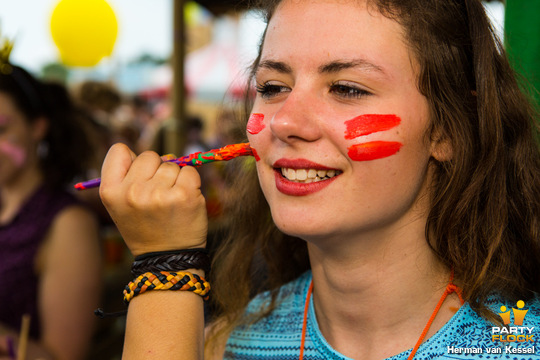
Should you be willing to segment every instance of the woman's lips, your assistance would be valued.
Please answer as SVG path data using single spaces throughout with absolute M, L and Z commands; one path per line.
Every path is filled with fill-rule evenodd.
M 319 191 L 331 184 L 339 175 L 333 177 L 328 179 L 315 182 L 308 183 L 304 183 L 292 181 L 282 176 L 280 168 L 274 170 L 276 187 L 281 193 L 292 196 L 305 196 Z
M 273 164 L 274 170 L 276 187 L 281 193 L 292 196 L 305 196 L 319 191 L 331 184 L 339 175 L 341 171 L 316 163 L 306 159 L 279 159 Z M 310 182 L 300 182 L 288 179 L 282 175 L 281 170 L 282 168 L 289 169 L 303 169 L 307 170 L 311 169 L 318 170 L 335 170 L 336 175 L 326 179 Z

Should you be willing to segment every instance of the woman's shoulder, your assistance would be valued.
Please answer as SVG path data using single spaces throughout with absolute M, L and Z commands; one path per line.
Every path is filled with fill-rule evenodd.
M 241 325 L 236 332 L 243 332 L 243 331 L 262 334 L 281 334 L 290 333 L 294 334 L 299 331 L 298 327 L 301 326 L 306 294 L 311 280 L 311 272 L 309 271 L 292 281 L 282 286 L 278 291 L 274 308 L 267 316 L 260 318 L 256 315 L 263 313 L 270 305 L 272 295 L 270 291 L 261 293 L 251 300 L 246 309 L 245 314 L 246 319 L 258 318 L 257 322 L 250 322 L 246 325 Z
M 490 358 L 513 359 L 517 360 L 526 359 L 540 359 L 540 299 L 538 295 L 525 301 L 512 302 L 499 295 L 492 295 L 484 303 L 495 315 L 504 326 L 492 322 L 482 317 L 472 309 L 468 303 L 461 307 L 454 317 L 432 337 L 419 347 L 416 358 L 426 360 L 436 358 L 469 359 L 481 357 Z M 395 360 L 406 358 L 406 353 L 389 359 Z
M 311 279 L 311 271 L 309 271 L 304 273 L 297 278 L 283 285 L 278 289 L 278 293 L 276 299 L 276 311 L 283 309 L 288 311 L 291 307 L 295 307 L 299 304 L 303 305 L 305 298 Z M 247 307 L 246 314 L 250 314 L 257 313 L 269 306 L 271 300 L 272 294 L 269 290 L 256 296 L 255 298 L 251 300 Z

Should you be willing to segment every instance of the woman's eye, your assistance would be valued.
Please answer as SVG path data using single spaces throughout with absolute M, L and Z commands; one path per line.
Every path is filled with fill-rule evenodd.
M 289 91 L 289 90 L 286 86 L 264 83 L 266 84 L 257 84 L 256 91 L 260 94 L 262 98 L 267 99 L 271 98 L 283 92 Z
M 335 94 L 341 97 L 348 98 L 358 98 L 369 95 L 372 95 L 372 93 L 353 85 L 336 83 L 331 85 L 330 92 Z

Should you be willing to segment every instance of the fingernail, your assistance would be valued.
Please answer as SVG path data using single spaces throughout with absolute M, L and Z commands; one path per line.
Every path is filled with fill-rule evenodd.
M 176 156 L 173 154 L 165 154 L 167 155 L 162 155 L 161 158 L 162 161 L 168 161 L 176 159 Z

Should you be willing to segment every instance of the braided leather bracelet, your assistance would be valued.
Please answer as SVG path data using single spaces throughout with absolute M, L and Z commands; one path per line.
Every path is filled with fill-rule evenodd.
M 211 262 L 206 249 L 202 248 L 194 248 L 188 249 L 146 253 L 136 257 L 132 265 L 131 273 L 135 277 L 147 272 L 176 271 L 191 269 L 202 269 L 207 275 L 210 270 Z
M 209 297 L 210 285 L 207 281 L 196 274 L 193 274 L 189 272 L 172 272 L 163 271 L 159 272 L 147 272 L 139 276 L 125 287 L 124 292 L 124 302 L 127 306 L 131 300 L 136 296 L 151 290 L 168 290 L 191 291 L 203 297 L 204 300 L 208 300 Z

